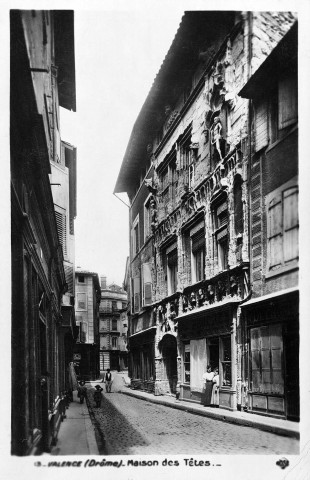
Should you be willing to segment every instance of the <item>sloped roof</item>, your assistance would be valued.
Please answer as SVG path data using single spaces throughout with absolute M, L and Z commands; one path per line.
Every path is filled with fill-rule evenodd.
M 143 157 L 149 137 L 153 136 L 158 126 L 158 113 L 169 101 L 171 93 L 171 87 L 179 80 L 188 76 L 198 62 L 198 49 L 201 37 L 212 46 L 212 40 L 219 35 L 219 30 L 229 30 L 233 27 L 235 18 L 237 12 L 209 11 L 192 11 L 184 13 L 178 30 L 150 90 L 133 127 L 114 190 L 114 193 L 128 192 L 131 184 L 138 177 Z

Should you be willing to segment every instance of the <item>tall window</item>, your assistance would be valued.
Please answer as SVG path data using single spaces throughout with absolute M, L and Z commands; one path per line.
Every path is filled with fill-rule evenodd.
M 191 235 L 192 264 L 193 282 L 199 282 L 205 278 L 205 250 L 206 246 L 205 237 L 205 230 L 206 229 L 202 228 Z
M 183 365 L 184 375 L 184 383 L 190 383 L 190 345 L 189 343 L 184 345 L 184 361 Z
M 217 250 L 218 262 L 219 269 L 220 271 L 224 270 L 228 268 L 228 251 L 229 247 L 228 238 L 228 209 L 227 200 L 226 200 L 217 206 L 215 211 L 214 218 L 214 223 L 215 229 L 214 233 Z
M 151 213 L 150 196 L 145 203 L 144 206 L 144 241 L 148 240 L 147 239 L 151 234 Z
M 112 329 L 113 331 L 117 331 L 118 327 L 118 324 L 117 319 L 112 319 Z
M 118 341 L 117 337 L 112 337 L 112 348 L 117 348 L 117 345 Z
M 221 359 L 221 364 L 222 376 L 221 374 L 222 381 L 222 385 L 225 386 L 231 386 L 232 384 L 231 371 L 231 338 L 230 336 L 226 336 L 221 338 L 221 353 L 220 351 Z
M 170 295 L 176 292 L 177 286 L 177 279 L 178 263 L 177 248 L 172 249 L 174 250 L 169 250 L 169 252 L 167 252 L 167 273 L 168 291 L 168 295 Z
M 137 216 L 133 223 L 131 239 L 132 241 L 132 255 L 135 256 L 139 251 L 140 242 L 139 241 L 139 215 L 137 215 Z
M 298 188 L 296 185 L 296 179 L 284 185 L 279 189 L 267 196 L 266 200 L 267 206 L 267 236 L 268 240 L 267 257 L 267 267 L 269 272 L 277 270 L 286 267 L 295 266 L 298 261 L 299 250 L 298 241 L 299 226 L 298 215 Z

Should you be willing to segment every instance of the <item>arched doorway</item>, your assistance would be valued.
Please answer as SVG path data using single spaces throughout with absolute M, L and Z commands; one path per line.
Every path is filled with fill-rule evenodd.
M 170 334 L 166 334 L 160 343 L 161 350 L 163 361 L 163 380 L 167 382 L 167 391 L 171 393 L 176 393 L 177 377 L 177 344 L 175 336 Z

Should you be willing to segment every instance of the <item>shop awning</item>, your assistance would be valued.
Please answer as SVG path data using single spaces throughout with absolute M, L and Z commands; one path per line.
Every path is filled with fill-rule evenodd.
M 268 301 L 289 295 L 293 293 L 295 293 L 299 292 L 299 288 L 297 287 L 287 289 L 283 290 L 269 294 L 255 298 L 252 299 L 240 305 L 242 308 L 247 307 L 255 306 L 259 303 L 267 302 Z

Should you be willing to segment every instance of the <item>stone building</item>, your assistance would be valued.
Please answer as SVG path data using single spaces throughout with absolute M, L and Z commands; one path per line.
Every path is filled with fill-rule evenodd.
M 127 333 L 128 328 L 127 311 L 127 295 L 123 288 L 113 283 L 107 286 L 107 278 L 101 275 L 101 291 L 100 314 L 100 324 L 99 328 L 100 336 L 100 370 L 105 370 L 109 368 L 112 370 L 123 370 L 128 368 Z
M 247 406 L 245 339 L 240 305 L 249 299 L 252 293 L 250 270 L 250 253 L 249 182 L 248 174 L 251 158 L 249 101 L 238 94 L 295 21 L 292 13 L 244 12 L 185 12 L 178 31 L 135 123 L 116 184 L 115 193 L 127 192 L 130 202 L 130 299 L 131 311 L 129 327 L 130 373 L 133 386 L 160 394 L 174 394 L 186 401 L 201 402 L 203 394 L 202 376 L 208 364 L 220 369 L 220 408 L 241 409 Z
M 243 373 L 248 391 L 248 409 L 252 412 L 283 416 L 296 421 L 299 417 L 299 300 L 298 281 L 299 251 L 298 232 L 299 228 L 298 213 L 298 126 L 297 51 L 297 21 L 260 67 L 251 77 L 239 94 L 243 97 L 251 99 L 251 148 L 249 166 L 249 197 L 251 242 L 250 248 L 251 281 L 253 293 L 251 299 L 242 305 L 244 320 L 244 333 L 249 360 Z
M 11 454 L 16 455 L 28 455 L 50 450 L 51 444 L 56 441 L 60 422 L 65 412 L 65 391 L 68 387 L 68 355 L 72 352 L 75 339 L 75 322 L 72 314 L 73 304 L 69 293 L 67 308 L 63 301 L 67 288 L 64 253 L 58 234 L 50 174 L 61 148 L 60 143 L 58 105 L 75 111 L 75 76 L 73 11 L 23 11 L 11 10 L 10 15 L 10 38 L 11 44 L 10 69 L 10 142 L 11 164 L 11 231 L 12 279 L 12 424 Z
M 74 351 L 74 358 L 75 368 L 78 378 L 86 380 L 95 380 L 100 377 L 99 360 L 99 350 L 100 346 L 99 331 L 99 320 L 100 288 L 98 273 L 88 271 L 77 267 L 75 274 L 75 300 L 76 324 L 79 329 L 79 334 Z

